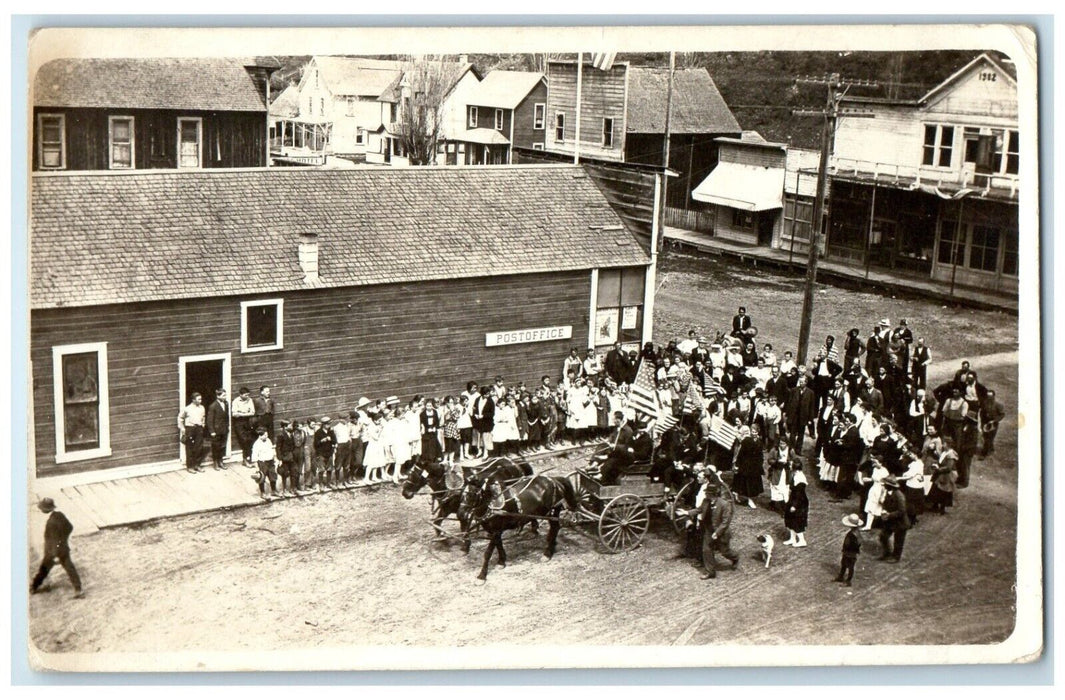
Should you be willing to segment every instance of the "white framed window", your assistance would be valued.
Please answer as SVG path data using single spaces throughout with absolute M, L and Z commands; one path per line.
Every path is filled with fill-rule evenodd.
M 38 164 L 40 169 L 66 169 L 65 136 L 65 114 L 38 114 Z
M 177 135 L 178 147 L 178 168 L 186 168 L 193 169 L 202 167 L 202 153 L 203 147 L 202 118 L 183 117 L 178 119 Z
M 951 168 L 954 146 L 955 127 L 951 125 L 935 124 L 925 124 L 922 165 L 940 168 Z
M 534 150 L 544 150 L 544 143 L 542 142 L 535 142 L 532 146 Z
M 534 121 L 533 128 L 537 130 L 544 129 L 545 121 L 545 103 L 534 103 Z
M 114 169 L 135 169 L 134 150 L 134 118 L 130 116 L 109 116 L 109 168 Z
M 605 148 L 613 148 L 613 142 L 614 118 L 604 118 L 603 122 L 602 145 Z
M 107 342 L 97 342 L 57 346 L 53 347 L 53 368 L 56 464 L 110 456 L 109 394 L 108 375 Z
M 241 352 L 246 353 L 283 349 L 283 321 L 284 299 L 266 299 L 241 302 Z
M 468 128 L 476 128 L 478 124 L 478 108 L 475 106 L 470 106 L 469 109 L 468 124 Z
M 346 100 L 346 116 L 352 117 L 354 116 L 355 98 L 353 97 L 348 97 Z
M 565 112 L 557 112 L 555 116 L 555 141 L 560 143 L 565 141 Z
M 356 139 L 355 141 L 357 145 L 364 145 L 366 141 L 366 133 L 365 129 L 361 128 L 357 128 L 356 133 Z
M 501 131 L 503 128 L 504 119 L 503 118 L 503 109 L 495 109 L 494 117 L 495 129 Z

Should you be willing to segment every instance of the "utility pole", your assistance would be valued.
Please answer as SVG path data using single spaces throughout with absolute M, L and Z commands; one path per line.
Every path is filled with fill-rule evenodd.
M 667 172 L 670 165 L 670 139 L 672 108 L 672 101 L 675 66 L 675 52 L 671 50 L 669 73 L 667 87 L 667 97 L 665 121 L 665 131 L 662 161 L 663 165 L 662 176 L 661 203 L 660 201 L 661 212 L 659 216 L 659 234 L 657 238 L 657 245 L 661 246 L 664 240 L 665 212 L 667 204 L 668 178 Z
M 866 87 L 878 87 L 875 81 L 843 79 L 837 72 L 827 76 L 797 78 L 795 83 L 821 85 L 826 86 L 826 102 L 823 110 L 793 110 L 793 116 L 819 117 L 823 119 L 817 184 L 808 254 L 808 262 L 797 352 L 798 364 L 806 364 L 813 309 L 813 294 L 815 285 L 820 244 L 823 238 L 825 196 L 827 185 L 827 168 L 837 121 L 842 116 L 872 118 L 872 113 L 839 109 L 839 103 L 848 88 L 857 86 Z

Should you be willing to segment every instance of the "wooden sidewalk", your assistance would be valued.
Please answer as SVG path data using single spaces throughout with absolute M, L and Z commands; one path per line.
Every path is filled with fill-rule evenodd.
M 949 284 L 928 278 L 895 271 L 870 269 L 867 277 L 864 267 L 820 259 L 818 266 L 818 280 L 841 283 L 847 286 L 860 286 L 865 289 L 876 288 L 891 292 L 924 297 L 943 302 L 1018 314 L 1018 296 L 967 287 L 956 286 L 952 296 Z M 751 261 L 785 269 L 806 271 L 806 255 L 789 256 L 789 251 L 757 246 L 748 246 L 720 239 L 704 233 L 666 226 L 664 236 L 665 240 L 679 247 L 687 247 L 703 253 L 737 258 L 744 262 Z

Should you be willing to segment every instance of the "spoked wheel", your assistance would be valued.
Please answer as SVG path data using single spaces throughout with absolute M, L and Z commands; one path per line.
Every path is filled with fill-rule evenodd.
M 630 494 L 623 494 L 607 503 L 599 519 L 598 532 L 600 541 L 612 554 L 636 548 L 640 543 L 649 526 L 650 516 L 646 504 L 639 498 Z
M 674 499 L 667 504 L 666 512 L 677 534 L 683 534 L 686 530 L 689 520 L 689 514 L 694 507 L 695 489 L 699 488 L 696 481 L 689 481 L 676 493 Z
M 598 515 L 601 508 L 601 503 L 598 498 L 596 493 L 590 488 L 584 479 L 578 478 L 572 480 L 576 499 L 579 507 L 578 511 L 585 515 Z

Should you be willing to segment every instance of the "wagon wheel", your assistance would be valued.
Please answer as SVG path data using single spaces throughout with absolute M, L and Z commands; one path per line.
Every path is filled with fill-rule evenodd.
M 667 504 L 666 512 L 671 521 L 675 531 L 679 534 L 683 534 L 686 530 L 689 520 L 689 512 L 693 507 L 688 502 L 694 491 L 698 486 L 697 481 L 689 481 L 676 493 L 672 501 Z
M 613 553 L 634 549 L 639 545 L 649 526 L 650 516 L 646 505 L 639 497 L 629 494 L 623 494 L 613 499 L 604 507 L 599 519 L 598 532 L 600 541 Z

